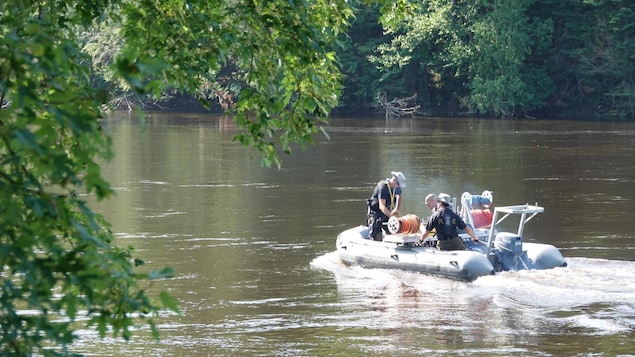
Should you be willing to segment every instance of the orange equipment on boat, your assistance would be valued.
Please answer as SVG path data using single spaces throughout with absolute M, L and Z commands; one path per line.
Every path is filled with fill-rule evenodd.
M 414 234 L 420 232 L 420 219 L 416 215 L 412 214 L 408 214 L 401 217 L 390 217 L 388 224 L 388 231 L 392 234 Z

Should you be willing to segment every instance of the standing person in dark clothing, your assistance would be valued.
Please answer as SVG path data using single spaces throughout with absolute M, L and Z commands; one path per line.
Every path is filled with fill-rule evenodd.
M 405 176 L 402 172 L 392 171 L 391 173 L 392 177 L 378 183 L 370 199 L 368 199 L 368 215 L 367 219 L 369 230 L 369 234 L 368 239 L 378 240 L 380 241 L 383 239 L 382 228 L 387 232 L 387 227 L 383 224 L 392 216 L 399 216 L 399 212 L 402 202 L 402 190 L 406 185 L 406 180 Z
M 458 230 L 462 229 L 471 237 L 474 242 L 480 242 L 472 229 L 464 222 L 458 214 L 454 213 L 450 207 L 450 199 L 449 195 L 440 195 L 437 198 L 437 211 L 429 218 L 425 227 L 425 231 L 420 238 L 420 242 L 424 241 L 433 229 L 436 230 L 437 240 L 438 238 L 437 247 L 440 250 L 464 250 L 465 248 L 462 240 L 458 234 Z

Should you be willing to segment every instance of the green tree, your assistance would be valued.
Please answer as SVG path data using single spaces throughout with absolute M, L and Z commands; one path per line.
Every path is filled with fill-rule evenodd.
M 548 53 L 548 73 L 556 85 L 555 93 L 550 99 L 550 105 L 568 113 L 597 114 L 615 116 L 635 116 L 635 40 L 635 26 L 632 19 L 635 14 L 635 6 L 632 2 L 619 0 L 579 0 L 566 2 L 543 0 L 535 4 L 531 10 L 534 16 L 548 17 L 554 23 L 554 41 Z
M 86 324 L 97 329 L 103 337 L 110 330 L 114 336 L 129 338 L 135 315 L 151 317 L 159 308 L 177 308 L 170 296 L 161 292 L 158 303 L 151 301 L 147 291 L 151 278 L 169 276 L 170 270 L 140 273 L 130 248 L 117 247 L 107 223 L 87 206 L 82 197 L 89 193 L 103 200 L 113 193 L 101 176 L 99 163 L 111 157 L 110 140 L 102 121 L 103 109 L 110 100 L 108 83 L 128 88 L 138 94 L 159 97 L 167 90 L 202 95 L 222 71 L 232 67 L 232 80 L 241 85 L 235 109 L 236 120 L 243 130 L 235 139 L 261 152 L 263 165 L 280 165 L 279 152 L 291 152 L 291 143 L 307 144 L 336 103 L 342 85 L 333 48 L 336 38 L 344 30 L 353 11 L 345 0 L 317 0 L 294 2 L 246 0 L 193 2 L 178 0 L 107 0 L 85 1 L 7 0 L 0 9 L 0 194 L 0 303 L 1 355 L 68 354 L 75 324 L 87 317 Z M 107 25 L 111 46 L 89 47 L 96 42 L 88 36 Z M 95 81 L 93 59 L 102 47 L 103 62 L 111 65 L 109 70 L 100 73 L 103 80 Z M 81 50 L 93 52 L 92 59 Z
M 344 77 L 343 81 L 344 87 L 339 106 L 349 113 L 369 112 L 376 109 L 377 104 L 375 97 L 382 90 L 381 81 L 382 72 L 369 62 L 368 57 L 374 52 L 375 48 L 384 41 L 383 30 L 379 22 L 380 14 L 379 8 L 376 4 L 368 5 L 361 4 L 347 33 L 341 40 L 342 46 L 337 49 L 338 56 Z M 395 91 L 396 82 L 391 82 L 391 92 Z
M 387 32 L 395 34 L 391 42 L 378 47 L 377 55 L 371 58 L 386 71 L 412 71 L 412 67 L 416 68 L 420 78 L 427 84 L 421 87 L 431 88 L 424 97 L 430 102 L 423 105 L 442 106 L 449 102 L 461 103 L 464 108 L 474 113 L 506 116 L 540 107 L 549 93 L 550 82 L 544 70 L 530 61 L 530 56 L 540 46 L 545 46 L 542 42 L 549 41 L 549 22 L 527 18 L 526 10 L 536 0 L 463 1 L 432 0 L 413 3 L 414 15 L 387 27 Z
M 620 3 L 610 3 L 611 15 L 607 20 L 607 26 L 610 34 L 612 34 L 610 43 L 613 45 L 615 56 L 614 61 L 612 61 L 611 72 L 616 79 L 610 89 L 606 96 L 610 100 L 608 108 L 609 111 L 623 117 L 635 118 L 635 55 L 635 24 L 632 22 L 635 17 L 635 5 L 631 2 Z
M 146 292 L 148 278 L 168 276 L 169 271 L 143 273 L 133 269 L 143 261 L 133 260 L 132 249 L 114 246 L 112 234 L 104 220 L 89 208 L 81 197 L 87 192 L 102 200 L 112 194 L 111 187 L 101 178 L 98 160 L 110 158 L 110 140 L 100 121 L 105 92 L 90 86 L 87 59 L 79 51 L 73 29 L 76 24 L 85 23 L 98 14 L 94 8 L 72 8 L 59 3 L 30 4 L 26 2 L 7 3 L 0 12 L 0 181 L 0 304 L 0 355 L 15 356 L 65 354 L 67 346 L 74 338 L 72 325 L 80 315 L 103 336 L 111 328 L 114 335 L 129 337 L 134 314 L 151 317 L 162 305 L 152 302 Z M 176 305 L 168 295 L 161 294 L 163 305 L 175 309 Z M 155 333 L 151 318 L 149 322 Z
M 469 96 L 464 99 L 467 107 L 478 113 L 492 113 L 498 116 L 515 116 L 543 106 L 551 85 L 551 81 L 543 68 L 529 61 L 532 54 L 536 55 L 536 42 L 545 40 L 549 43 L 552 29 L 549 22 L 529 18 L 526 14 L 528 8 L 535 0 L 523 1 L 495 1 L 492 7 L 485 7 L 483 15 L 471 25 L 472 39 L 466 45 L 469 51 L 467 70 Z
M 205 106 L 210 106 L 210 98 L 227 95 L 232 97 L 234 119 L 244 131 L 234 139 L 262 154 L 262 164 L 266 166 L 281 165 L 279 153 L 290 153 L 292 143 L 303 145 L 312 141 L 312 135 L 320 131 L 320 124 L 326 124 L 331 108 L 337 105 L 341 87 L 341 78 L 334 50 L 337 38 L 346 29 L 353 12 L 348 2 L 318 0 L 302 2 L 256 1 L 216 1 L 194 2 L 170 1 L 161 2 L 141 0 L 132 2 L 122 2 L 121 7 L 109 10 L 110 22 L 95 26 L 84 36 L 83 49 L 92 56 L 95 73 L 105 80 L 110 91 L 121 91 L 121 98 L 130 98 L 130 92 L 151 97 L 156 100 L 166 95 L 189 93 L 196 95 Z M 110 33 L 118 34 L 122 41 L 111 41 Z M 118 56 L 102 56 L 104 52 L 116 52 Z

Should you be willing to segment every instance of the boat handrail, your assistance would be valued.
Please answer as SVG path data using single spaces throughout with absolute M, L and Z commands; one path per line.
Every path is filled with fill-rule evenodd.
M 520 205 L 505 206 L 495 207 L 492 219 L 494 223 L 490 229 L 488 240 L 488 246 L 487 253 L 489 254 L 492 248 L 494 239 L 495 229 L 499 224 L 512 214 L 521 215 L 518 227 L 517 235 L 522 237 L 525 224 L 532 219 L 538 214 L 544 212 L 544 207 L 538 206 L 537 203 L 533 205 L 528 204 Z M 499 213 L 504 214 L 500 219 L 498 219 Z
M 540 213 L 544 212 L 544 208 L 540 206 L 534 205 L 526 204 L 522 205 L 502 206 L 494 208 L 502 212 L 513 214 L 530 213 Z

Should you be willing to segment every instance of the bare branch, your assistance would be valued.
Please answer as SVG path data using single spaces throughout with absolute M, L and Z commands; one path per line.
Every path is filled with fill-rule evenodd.
M 405 98 L 395 98 L 391 101 L 387 101 L 385 92 L 379 92 L 377 95 L 377 100 L 381 106 L 385 109 L 386 113 L 386 118 L 400 117 L 406 115 L 413 116 L 419 112 L 420 106 L 412 104 L 416 98 L 418 94 L 414 94 L 413 96 Z

